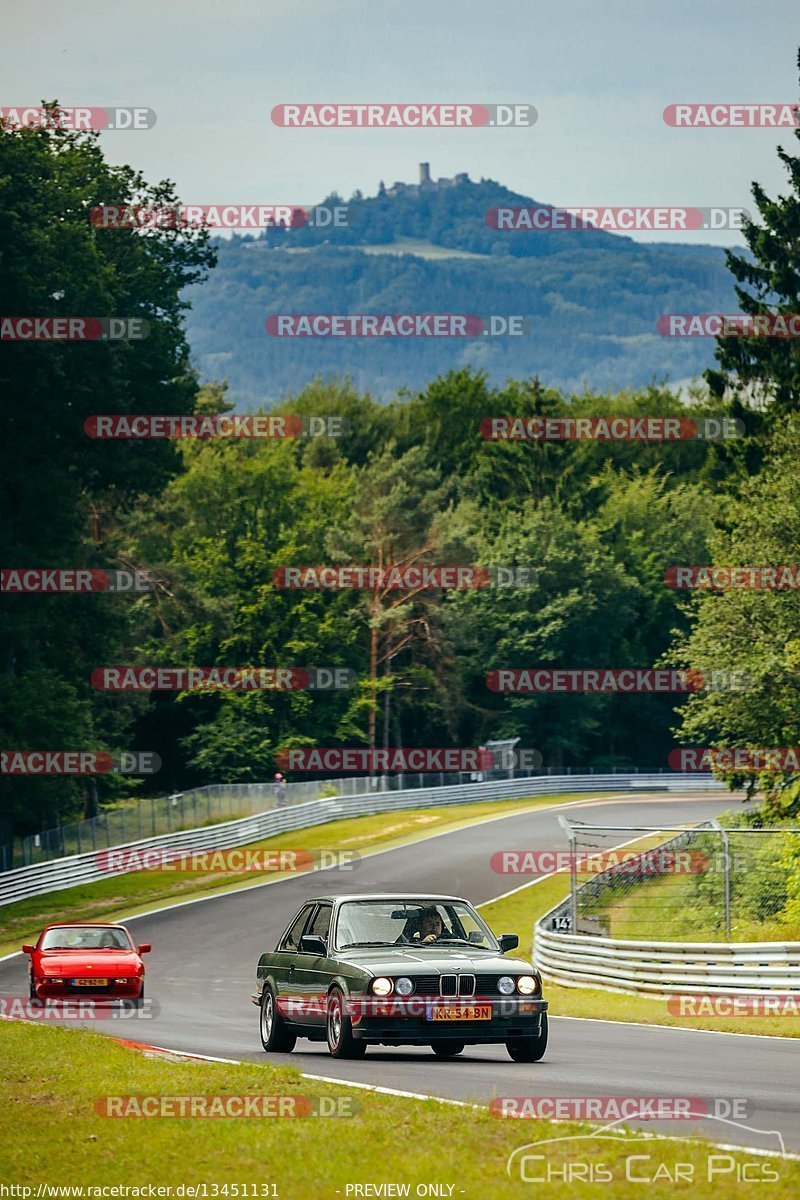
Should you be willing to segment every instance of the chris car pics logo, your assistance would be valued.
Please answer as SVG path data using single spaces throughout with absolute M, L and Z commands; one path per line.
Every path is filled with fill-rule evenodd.
M 634 1117 L 625 1116 L 587 1134 L 563 1136 L 538 1140 L 519 1147 L 509 1155 L 505 1166 L 508 1177 L 524 1184 L 565 1186 L 581 1183 L 604 1187 L 617 1181 L 625 1185 L 683 1187 L 711 1183 L 755 1186 L 777 1182 L 781 1177 L 779 1167 L 786 1154 L 784 1139 L 779 1131 L 760 1129 L 705 1111 L 683 1115 L 720 1123 L 710 1134 L 719 1145 L 682 1145 L 678 1156 L 670 1139 L 643 1133 L 638 1136 L 623 1127 Z M 769 1140 L 770 1149 L 755 1154 L 746 1146 L 758 1138 Z M 732 1150 L 730 1144 L 736 1136 L 735 1131 L 745 1131 L 742 1150 Z

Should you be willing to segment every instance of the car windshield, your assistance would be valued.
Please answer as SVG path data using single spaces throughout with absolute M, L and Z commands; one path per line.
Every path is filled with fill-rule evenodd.
M 89 949 L 93 951 L 106 949 L 131 951 L 132 947 L 126 932 L 119 928 L 96 926 L 69 926 L 47 930 L 43 936 L 40 949 L 45 950 L 78 950 Z
M 415 899 L 347 901 L 340 905 L 336 930 L 336 947 L 340 949 L 380 946 L 412 946 L 457 944 L 499 950 L 497 941 L 472 906 L 461 900 L 431 900 Z

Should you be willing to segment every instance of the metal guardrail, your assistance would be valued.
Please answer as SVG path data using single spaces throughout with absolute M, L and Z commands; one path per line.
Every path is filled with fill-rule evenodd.
M 545 796 L 561 792 L 580 793 L 638 790 L 649 785 L 659 790 L 724 790 L 724 785 L 710 778 L 696 775 L 637 774 L 622 775 L 548 776 L 499 780 L 448 786 L 319 799 L 213 825 L 126 843 L 123 848 L 143 850 L 155 848 L 187 852 L 238 847 L 283 833 L 350 817 L 364 816 L 385 812 L 515 798 Z M 113 873 L 102 865 L 108 851 L 97 851 L 31 865 L 0 874 L 0 906 L 31 897 L 107 878 Z
M 719 994 L 800 991 L 800 942 L 681 942 L 620 939 L 575 931 L 576 895 L 574 888 L 572 894 L 542 916 L 534 926 L 533 961 L 544 977 L 563 986 L 595 988 L 616 992 L 651 994 Z M 614 867 L 577 888 L 577 892 L 593 896 L 599 894 L 616 873 Z M 686 843 L 687 835 L 681 834 L 656 848 L 678 850 Z M 653 847 L 632 859 L 654 852 Z
M 600 988 L 611 991 L 654 994 L 800 991 L 800 943 L 693 943 L 630 941 L 554 932 L 543 927 L 550 913 L 536 924 L 534 935 L 534 963 L 546 978 L 566 986 Z

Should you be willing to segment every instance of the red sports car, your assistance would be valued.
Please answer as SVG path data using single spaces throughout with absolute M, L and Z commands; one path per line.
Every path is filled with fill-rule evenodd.
M 116 924 L 83 923 L 51 925 L 45 928 L 35 945 L 22 945 L 23 952 L 30 955 L 30 995 L 32 999 L 52 999 L 73 997 L 79 994 L 99 999 L 129 999 L 140 1005 L 144 998 L 144 967 L 141 955 L 151 950 L 150 944 L 135 945 L 126 927 Z

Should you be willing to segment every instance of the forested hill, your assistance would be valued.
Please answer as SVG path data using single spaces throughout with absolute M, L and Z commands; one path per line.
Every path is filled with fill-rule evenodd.
M 384 400 L 401 388 L 420 388 L 442 371 L 469 365 L 486 370 L 492 383 L 538 375 L 542 382 L 568 390 L 637 386 L 659 377 L 679 381 L 698 375 L 712 360 L 712 343 L 706 339 L 674 340 L 658 335 L 656 319 L 667 312 L 736 311 L 733 289 L 721 249 L 688 241 L 678 245 L 645 244 L 599 230 L 499 231 L 486 223 L 486 211 L 501 206 L 531 206 L 540 203 L 493 182 L 461 180 L 454 184 L 346 200 L 331 194 L 324 205 L 348 204 L 348 224 L 341 228 L 306 226 L 219 241 L 219 263 L 206 283 L 190 290 L 189 339 L 204 378 L 228 378 L 231 398 L 241 409 L 269 403 L 318 375 L 346 375 Z M 449 312 L 520 315 L 530 319 L 524 336 L 459 339 L 277 338 L 266 335 L 264 322 L 271 313 Z

